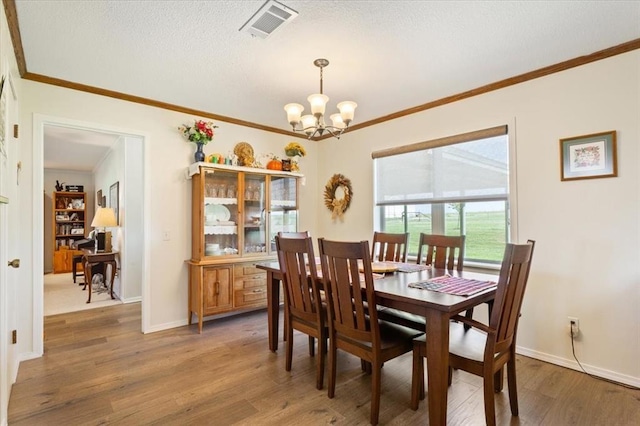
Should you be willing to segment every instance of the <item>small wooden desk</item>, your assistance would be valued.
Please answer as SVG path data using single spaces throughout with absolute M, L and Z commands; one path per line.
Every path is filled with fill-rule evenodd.
M 113 287 L 117 268 L 116 257 L 117 252 L 98 252 L 93 248 L 82 248 L 83 256 L 83 265 L 85 277 L 85 285 L 82 290 L 86 290 L 89 286 L 87 303 L 91 303 L 92 287 L 92 266 L 102 264 L 105 277 L 105 284 L 110 291 L 111 299 L 115 299 L 113 292 Z M 111 267 L 110 287 L 107 283 L 106 274 L 107 276 L 107 266 Z
M 450 275 L 483 280 L 498 281 L 498 277 L 494 275 L 433 269 L 408 273 L 398 272 L 387 274 L 384 278 L 374 280 L 377 305 L 390 307 L 426 317 L 428 396 L 429 425 L 446 425 L 449 357 L 449 321 L 452 316 L 482 303 L 492 301 L 495 296 L 496 287 L 468 296 L 459 296 L 407 287 L 409 283 L 428 279 L 449 273 Z M 280 282 L 282 277 L 278 261 L 255 265 L 267 272 L 267 287 L 269 342 L 269 348 L 273 351 L 277 351 Z

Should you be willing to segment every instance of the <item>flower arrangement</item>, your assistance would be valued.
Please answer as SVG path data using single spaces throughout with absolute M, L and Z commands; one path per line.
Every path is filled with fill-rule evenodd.
M 296 142 L 291 142 L 285 146 L 284 151 L 285 149 L 285 154 L 290 157 L 298 156 L 303 157 L 307 154 L 303 146 Z
M 210 122 L 207 122 L 203 120 L 194 120 L 194 124 L 192 126 L 182 125 L 177 128 L 182 132 L 184 136 L 189 142 L 200 143 L 205 145 L 213 139 L 214 135 L 214 129 L 219 127 Z

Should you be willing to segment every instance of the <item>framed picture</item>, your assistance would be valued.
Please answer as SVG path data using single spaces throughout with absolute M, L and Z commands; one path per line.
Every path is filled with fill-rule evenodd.
M 616 131 L 605 132 L 569 138 L 560 139 L 561 181 L 596 178 L 611 177 L 617 177 L 616 138 Z
M 102 190 L 99 190 L 98 189 L 96 198 L 98 207 L 107 207 L 102 204 L 103 197 L 102 194 Z
M 103 195 L 101 199 L 101 207 L 107 207 L 106 199 L 106 195 Z
M 110 192 L 109 190 L 110 199 L 109 204 L 110 202 L 110 207 L 113 208 L 115 215 L 117 224 L 119 225 L 119 182 L 116 182 L 110 186 Z

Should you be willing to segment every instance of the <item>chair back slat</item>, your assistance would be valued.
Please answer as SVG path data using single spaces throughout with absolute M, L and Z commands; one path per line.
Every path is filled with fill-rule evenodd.
M 431 264 L 435 269 L 445 269 L 463 271 L 464 250 L 465 236 L 450 236 L 421 233 L 420 235 L 418 252 L 417 263 Z
M 514 340 L 523 299 L 529 274 L 532 256 L 535 242 L 530 240 L 527 244 L 507 244 L 499 277 L 497 290 L 490 322 L 490 328 L 496 330 L 496 339 L 494 353 L 509 346 Z
M 402 233 L 398 234 L 390 233 L 374 232 L 372 244 L 371 258 L 375 261 L 386 261 L 405 262 L 407 254 L 409 233 Z
M 276 236 L 275 240 L 281 263 L 281 269 L 284 273 L 284 281 L 288 306 L 295 315 L 310 321 L 316 320 L 320 309 L 320 297 L 317 282 L 317 272 L 312 240 L 310 237 L 304 238 L 287 238 Z
M 377 314 L 375 309 L 367 310 L 368 305 L 375 306 L 375 298 L 368 242 L 342 242 L 325 240 L 320 238 L 318 243 L 321 260 L 324 288 L 326 292 L 329 306 L 330 326 L 334 327 L 336 332 L 359 341 L 373 342 L 375 338 L 370 321 L 377 321 Z M 359 270 L 361 265 L 363 269 L 363 275 Z M 364 279 L 364 293 L 363 288 L 362 279 Z

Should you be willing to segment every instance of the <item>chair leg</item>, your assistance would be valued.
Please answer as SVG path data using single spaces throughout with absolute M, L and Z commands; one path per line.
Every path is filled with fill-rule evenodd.
M 412 379 L 412 386 L 410 408 L 414 411 L 418 409 L 419 403 L 420 400 L 424 399 L 424 365 L 423 358 L 420 352 L 420 343 L 414 341 L 413 348 L 413 356 Z
M 316 358 L 317 365 L 316 384 L 317 389 L 320 390 L 323 388 L 324 374 L 324 367 L 327 349 L 326 347 L 327 341 L 326 337 L 321 331 L 318 341 L 318 355 Z
M 315 354 L 315 341 L 314 337 L 310 336 L 308 337 L 309 345 L 309 354 L 312 358 Z
M 513 416 L 518 416 L 519 413 L 518 404 L 516 372 L 516 365 L 515 352 L 510 359 L 507 364 L 507 374 L 509 394 L 510 405 L 511 411 Z
M 499 393 L 503 390 L 504 380 L 504 367 L 498 370 L 494 375 L 494 389 L 495 393 Z
M 473 319 L 474 308 L 471 308 L 467 310 L 465 314 L 465 318 L 469 319 Z M 471 327 L 471 326 L 465 323 L 463 326 L 463 327 L 465 331 L 470 329 Z
M 293 339 L 293 328 L 289 322 L 286 328 L 287 334 L 286 332 L 287 337 L 286 342 L 286 363 L 285 367 L 286 371 L 291 371 L 292 365 L 292 361 Z
M 376 363 L 372 367 L 372 387 L 371 410 L 371 425 L 378 425 L 380 404 L 381 384 L 381 371 L 382 365 Z
M 496 426 L 495 415 L 495 410 L 494 387 L 494 374 L 489 370 L 485 370 L 483 379 L 484 379 L 483 385 L 485 418 L 487 426 Z
M 334 342 L 335 338 L 329 338 L 329 354 L 328 352 L 329 359 L 329 374 L 328 393 L 328 397 L 333 398 L 335 394 L 336 371 L 337 353 L 337 349 Z

